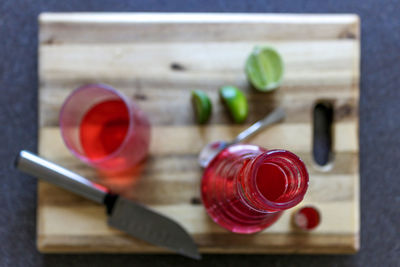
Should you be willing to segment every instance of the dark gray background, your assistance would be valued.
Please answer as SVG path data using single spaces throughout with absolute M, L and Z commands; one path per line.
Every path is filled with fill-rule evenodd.
M 110 0 L 76 0 L 72 1 L 52 0 L 46 1 L 0 0 L 0 145 L 0 266 L 181 266 L 219 265 L 224 266 L 400 266 L 400 211 L 400 59 L 400 2 L 387 0 L 321 0 L 309 1 L 293 0 L 263 1 L 259 0 L 193 1 L 152 0 L 144 1 Z M 281 12 L 304 13 L 356 13 L 360 15 L 362 23 L 362 69 L 360 111 L 361 178 L 361 251 L 355 256 L 332 256 L 250 255 L 206 255 L 200 263 L 179 256 L 167 255 L 42 255 L 37 252 L 35 245 L 36 180 L 18 172 L 13 167 L 13 159 L 20 149 L 37 150 L 37 38 L 38 30 L 37 17 L 39 13 L 45 11 L 125 11 L 204 12 Z

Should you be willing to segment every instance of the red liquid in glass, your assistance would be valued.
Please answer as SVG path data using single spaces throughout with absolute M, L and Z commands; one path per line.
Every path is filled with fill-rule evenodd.
M 105 101 L 97 104 L 86 113 L 83 118 L 80 125 L 80 138 L 82 147 L 87 157 L 93 160 L 104 158 L 112 153 L 120 147 L 127 133 L 129 125 L 129 116 L 127 108 L 125 104 L 122 100 L 111 100 L 109 101 Z
M 133 168 L 135 169 L 146 158 L 149 148 L 151 128 L 148 118 L 138 106 L 130 99 L 119 93 L 114 89 L 106 85 L 98 84 L 89 84 L 76 89 L 67 99 L 64 103 L 61 110 L 59 119 L 62 136 L 66 145 L 75 156 L 84 162 L 97 169 L 111 174 L 128 171 Z
M 214 221 L 223 227 L 233 232 L 240 233 L 253 233 L 261 230 L 271 225 L 281 216 L 282 210 L 289 208 L 300 202 L 304 195 L 308 184 L 308 176 L 303 163 L 293 154 L 287 151 L 269 151 L 257 146 L 240 144 L 231 146 L 225 149 L 214 158 L 206 169 L 202 179 L 202 197 L 204 205 L 208 213 Z M 299 165 L 301 169 L 301 177 L 295 176 L 296 171 L 288 171 Z M 274 158 L 264 160 L 258 157 L 268 154 L 274 153 Z M 286 159 L 290 159 L 294 162 L 292 167 Z

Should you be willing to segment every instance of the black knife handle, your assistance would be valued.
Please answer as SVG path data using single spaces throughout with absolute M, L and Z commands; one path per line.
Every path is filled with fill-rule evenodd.
M 84 197 L 103 205 L 107 193 L 95 187 L 94 183 L 81 176 L 62 167 L 56 164 L 46 160 L 28 151 L 22 150 L 17 157 L 15 163 L 17 168 L 23 172 L 29 174 L 38 178 Z

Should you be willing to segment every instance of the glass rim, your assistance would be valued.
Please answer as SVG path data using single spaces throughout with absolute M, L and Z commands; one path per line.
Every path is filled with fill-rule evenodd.
M 251 166 L 251 172 L 250 174 L 252 178 L 250 183 L 252 187 L 256 190 L 256 194 L 259 201 L 262 205 L 265 205 L 273 209 L 281 210 L 286 209 L 293 207 L 302 201 L 307 190 L 308 189 L 309 177 L 307 170 L 303 161 L 295 154 L 289 151 L 281 149 L 272 149 L 274 150 L 269 150 L 257 156 Z M 266 198 L 261 192 L 258 187 L 256 180 L 257 171 L 259 166 L 263 164 L 266 159 L 278 156 L 278 158 L 280 153 L 285 153 L 291 157 L 291 159 L 299 163 L 302 169 L 300 175 L 305 177 L 305 184 L 303 188 L 297 194 L 294 198 L 288 201 L 282 202 L 276 201 L 272 201 Z
M 134 121 L 132 117 L 134 111 L 131 105 L 133 102 L 127 97 L 125 95 L 109 85 L 100 83 L 92 83 L 83 85 L 73 90 L 70 94 L 65 100 L 60 110 L 59 117 L 59 125 L 61 133 L 62 138 L 69 151 L 75 156 L 85 162 L 92 165 L 95 164 L 99 164 L 113 158 L 120 153 L 125 146 L 128 141 L 128 137 L 134 133 Z M 88 90 L 90 88 L 97 88 L 105 90 L 110 92 L 114 94 L 121 99 L 124 103 L 127 109 L 129 117 L 129 124 L 128 129 L 123 140 L 117 149 L 116 149 L 108 155 L 104 157 L 97 159 L 91 159 L 85 155 L 77 152 L 73 147 L 71 143 L 66 137 L 64 132 L 62 129 L 65 127 L 63 122 L 62 117 L 65 112 L 66 106 L 71 100 L 75 95 L 84 90 Z

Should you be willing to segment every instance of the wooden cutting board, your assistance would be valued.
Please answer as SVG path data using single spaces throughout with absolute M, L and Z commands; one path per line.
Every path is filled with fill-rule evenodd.
M 150 156 L 139 180 L 121 176 L 111 180 L 102 178 L 100 182 L 177 220 L 191 233 L 203 253 L 355 253 L 359 247 L 359 170 L 358 115 L 360 46 L 359 18 L 355 15 L 232 14 L 88 13 L 40 14 L 39 73 L 39 151 L 40 155 L 75 171 L 91 179 L 98 179 L 96 172 L 81 163 L 70 154 L 62 142 L 58 124 L 58 115 L 61 104 L 72 90 L 83 84 L 96 82 L 107 83 L 133 98 L 150 117 L 152 124 L 152 139 Z M 288 116 L 284 123 L 272 126 L 250 141 L 267 148 L 281 148 L 291 150 L 304 159 L 310 173 L 310 187 L 306 197 L 299 207 L 309 204 L 315 205 L 321 212 L 322 222 L 315 231 L 308 233 L 297 231 L 291 224 L 291 216 L 298 207 L 286 212 L 278 222 L 268 229 L 256 235 L 238 235 L 227 232 L 210 220 L 201 204 L 199 188 L 201 171 L 196 162 L 197 154 L 206 143 L 217 140 L 229 140 L 250 124 L 261 118 L 279 104 L 286 108 Z M 38 197 L 38 247 L 41 252 L 119 252 L 152 253 L 165 251 L 108 227 L 103 207 L 40 181 Z M 245 60 L 252 48 L 257 44 L 274 46 L 283 56 L 286 71 L 282 87 L 274 93 L 257 93 L 248 86 L 243 69 Z M 330 172 L 315 167 L 312 155 L 312 107 L 320 100 L 329 100 L 334 104 L 333 149 L 336 157 Z M 244 125 L 233 125 L 219 101 L 217 91 L 222 85 L 235 85 L 244 90 L 250 103 L 250 115 Z M 205 126 L 195 125 L 191 107 L 190 92 L 194 89 L 203 89 L 211 96 L 214 108 L 211 121 Z

